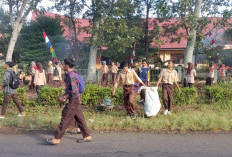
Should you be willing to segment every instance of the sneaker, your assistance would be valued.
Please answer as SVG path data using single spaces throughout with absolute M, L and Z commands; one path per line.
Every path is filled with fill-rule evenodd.
M 168 110 L 167 109 L 164 111 L 164 115 L 167 115 L 168 114 Z
M 170 115 L 171 115 L 171 111 L 168 111 L 167 114 Z
M 0 114 L 0 119 L 5 119 L 5 116 L 1 116 Z
M 25 117 L 25 114 L 21 114 L 21 113 L 16 116 L 20 117 Z
M 136 118 L 136 114 L 132 114 L 131 117 L 132 120 L 135 120 Z

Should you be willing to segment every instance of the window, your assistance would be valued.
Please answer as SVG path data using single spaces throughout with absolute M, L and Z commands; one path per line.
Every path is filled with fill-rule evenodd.
M 182 53 L 173 53 L 175 54 L 171 54 L 171 61 L 172 59 L 175 63 L 176 64 L 183 64 L 184 56 L 184 54 Z

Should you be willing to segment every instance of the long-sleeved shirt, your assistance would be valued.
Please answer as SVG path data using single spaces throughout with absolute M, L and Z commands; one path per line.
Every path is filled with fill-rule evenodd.
M 65 95 L 69 95 L 70 98 L 78 98 L 80 102 L 79 82 L 79 81 L 78 77 L 77 72 L 73 70 L 73 71 L 70 72 L 66 74 L 65 83 L 66 84 Z
M 46 79 L 45 73 L 44 69 L 42 73 L 39 72 L 39 70 L 36 70 L 34 82 L 34 84 L 39 86 L 44 85 L 46 85 Z
M 11 72 L 14 72 L 10 69 L 9 69 L 5 71 L 4 76 L 4 90 L 3 91 L 5 95 L 9 95 L 16 94 L 17 93 L 17 89 L 12 89 L 9 84 L 10 84 L 11 78 Z
M 133 85 L 136 83 L 134 82 L 143 83 L 143 82 L 138 76 L 134 70 L 130 69 L 128 69 L 128 72 L 123 72 L 125 71 L 120 72 L 117 78 L 117 80 L 114 87 L 117 88 L 119 84 L 126 85 Z
M 144 82 L 148 81 L 149 83 L 150 79 L 150 68 L 148 67 L 142 67 L 140 74 L 140 77 L 143 82 Z

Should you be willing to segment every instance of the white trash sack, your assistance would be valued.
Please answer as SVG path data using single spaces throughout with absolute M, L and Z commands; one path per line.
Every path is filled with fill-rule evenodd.
M 161 107 L 161 105 L 158 92 L 158 88 L 156 87 L 146 87 L 142 86 L 142 88 L 141 86 L 138 92 L 140 93 L 142 89 L 146 89 L 145 95 L 144 110 L 146 116 L 148 117 L 155 116 L 159 111 Z

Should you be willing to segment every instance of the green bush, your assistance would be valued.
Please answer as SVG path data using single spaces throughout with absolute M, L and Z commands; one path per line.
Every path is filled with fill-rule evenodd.
M 174 97 L 173 101 L 175 102 L 172 102 L 176 105 L 181 106 L 185 106 L 191 104 L 196 103 L 197 98 L 198 96 L 197 89 L 195 88 L 181 88 L 181 93 L 178 92 L 177 88 L 175 88 L 173 97 Z
M 47 86 L 45 86 L 41 88 L 38 92 L 38 97 L 35 104 L 34 105 L 51 106 L 62 105 L 65 103 L 60 102 L 58 99 L 64 89 L 64 87 L 56 88 L 51 87 Z
M 173 104 L 177 106 L 185 106 L 191 104 L 196 103 L 198 94 L 196 88 L 181 88 L 181 92 L 180 94 L 175 86 L 173 96 Z M 160 98 L 161 102 L 162 100 L 162 88 L 159 88 L 158 90 Z
M 19 98 L 20 103 L 24 106 L 27 106 L 30 102 L 27 100 L 26 99 L 25 92 L 26 94 L 26 88 L 18 88 L 17 90 L 17 94 Z M 2 91 L 0 94 L 0 104 L 3 104 L 4 99 L 4 95 Z M 11 100 L 8 106 L 10 107 L 15 106 L 13 100 Z
M 224 83 L 220 84 L 212 86 L 205 86 L 203 92 L 204 90 L 204 97 L 205 103 L 213 105 L 216 105 L 220 107 L 232 108 L 232 84 L 230 83 Z
M 85 105 L 90 105 L 92 106 L 102 104 L 105 98 L 109 98 L 113 100 L 113 104 L 115 105 L 124 103 L 123 102 L 123 93 L 122 88 L 117 89 L 117 90 L 114 96 L 112 96 L 112 88 L 106 87 L 102 87 L 98 85 L 92 85 L 90 84 L 86 85 L 84 93 L 82 95 L 82 104 Z

